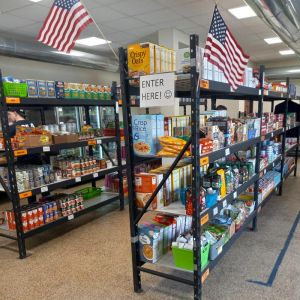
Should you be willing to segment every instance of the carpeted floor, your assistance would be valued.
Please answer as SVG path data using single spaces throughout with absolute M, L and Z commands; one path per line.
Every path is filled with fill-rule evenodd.
M 30 239 L 27 243 L 29 257 L 23 260 L 19 260 L 15 242 L 0 237 L 0 260 L 2 273 L 0 283 L 0 299 L 65 299 L 193 299 L 193 292 L 192 287 L 142 273 L 142 281 L 143 293 L 134 295 L 132 283 L 131 260 L 128 207 L 122 212 L 118 210 L 118 203 L 85 216 Z M 245 232 L 211 273 L 204 286 L 203 293 L 203 299 L 211 300 L 254 299 L 279 299 L 300 300 L 300 223 L 297 227 L 288 249 L 280 265 L 272 286 L 268 287 L 249 282 L 249 280 L 267 282 L 279 254 L 284 245 L 293 223 L 300 210 L 300 178 L 291 177 L 284 183 L 284 197 L 274 196 L 259 215 L 258 232 Z

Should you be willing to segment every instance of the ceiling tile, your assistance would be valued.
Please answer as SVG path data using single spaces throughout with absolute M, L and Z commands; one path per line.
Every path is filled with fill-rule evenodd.
M 202 15 L 207 13 L 212 15 L 214 6 L 214 1 L 208 0 L 203 0 L 199 1 L 190 3 L 187 5 L 180 5 L 172 7 L 173 10 L 180 15 L 187 17 L 190 17 L 198 15 Z
M 132 29 L 149 25 L 149 24 L 146 23 L 136 18 L 132 17 L 128 17 L 124 18 L 118 19 L 113 22 L 108 22 L 104 23 L 104 25 L 108 25 L 112 28 L 118 30 L 122 29 L 122 31 L 126 31 Z
M 115 42 L 121 43 L 125 41 L 126 42 L 127 40 L 129 44 L 130 43 L 138 38 L 137 37 L 135 34 L 131 34 L 124 32 L 119 31 L 119 32 L 109 34 L 108 36 L 107 34 L 107 38 L 112 41 Z
M 37 37 L 39 32 L 42 27 L 43 23 L 42 22 L 38 22 L 30 25 L 19 27 L 13 30 L 10 30 L 10 32 L 18 34 L 23 36 L 32 37 Z
M 121 18 L 126 17 L 126 15 L 118 12 L 108 7 L 101 7 L 101 9 L 93 9 L 91 13 L 95 21 L 100 23 L 97 25 L 101 25 L 104 22 L 108 21 L 112 22 L 116 20 Z
M 139 19 L 148 23 L 156 25 L 157 23 L 165 21 L 167 22 L 168 21 L 176 20 L 181 18 L 180 16 L 170 9 L 163 9 L 163 10 L 152 12 L 153 13 L 142 14 L 138 16 L 135 16 Z
M 0 12 L 3 13 L 10 11 L 10 10 L 19 8 L 32 5 L 32 2 L 30 2 L 27 0 L 0 0 Z
M 228 10 L 228 9 L 237 7 L 244 6 L 246 5 L 244 1 L 242 0 L 232 0 L 228 1 L 219 1 L 218 7 Z
M 34 21 L 39 22 L 43 22 L 46 18 L 49 13 L 49 8 L 42 6 L 36 5 L 32 5 L 34 6 L 28 6 L 10 11 L 9 14 L 19 17 L 25 18 Z M 34 9 L 34 14 L 33 12 Z
M 21 27 L 32 24 L 35 22 L 33 21 L 7 14 L 3 14 L 0 18 L 0 27 L 2 30 L 9 29 L 14 29 L 20 27 Z
M 149 25 L 147 26 L 136 28 L 133 30 L 132 31 L 133 33 L 139 37 L 143 37 L 151 34 L 157 31 L 158 29 L 159 31 L 159 27 L 157 26 L 151 25 L 150 27 Z
M 199 1 L 197 0 L 157 0 L 155 1 L 167 7 L 173 7 L 177 5 L 181 5 L 183 4 L 187 5 L 193 2 Z
M 162 5 L 153 1 L 145 0 L 122 0 L 122 1 L 110 6 L 110 7 L 114 9 L 130 16 L 135 16 L 157 10 L 164 8 Z
M 156 24 L 161 28 L 159 29 L 174 28 L 180 30 L 187 28 L 195 27 L 197 24 L 193 22 L 186 18 L 184 18 L 180 19 L 166 22 Z

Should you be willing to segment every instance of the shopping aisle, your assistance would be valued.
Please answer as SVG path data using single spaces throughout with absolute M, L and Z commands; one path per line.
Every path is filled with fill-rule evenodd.
M 132 286 L 131 256 L 129 236 L 128 206 L 122 213 L 118 209 L 118 202 L 110 206 L 78 219 L 73 222 L 37 236 L 28 243 L 29 253 L 35 253 L 24 260 L 17 259 L 18 255 L 16 244 L 4 239 L 0 239 L 0 249 L 2 273 L 0 287 L 0 299 L 154 299 L 193 299 L 192 287 L 156 277 L 143 274 L 143 287 L 146 292 L 140 295 L 133 293 Z M 286 241 L 289 232 L 300 210 L 300 200 L 299 193 L 300 177 L 290 177 L 284 184 L 285 193 L 282 197 L 274 196 L 266 206 L 259 218 L 259 229 L 257 233 L 245 232 L 212 272 L 205 283 L 204 292 L 204 299 L 213 300 L 218 299 L 231 300 L 235 298 L 244 300 L 251 299 L 283 299 L 296 300 L 300 299 L 300 288 L 299 284 L 300 270 L 300 223 L 297 227 L 272 286 L 268 287 L 248 282 L 248 280 L 267 282 L 279 254 Z

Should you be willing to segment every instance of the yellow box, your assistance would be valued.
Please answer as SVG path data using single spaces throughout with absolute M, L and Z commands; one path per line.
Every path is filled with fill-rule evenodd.
M 155 45 L 155 73 L 161 73 L 161 47 L 159 45 Z
M 154 74 L 155 72 L 155 66 L 156 62 L 155 53 L 155 45 L 151 43 L 142 43 L 140 44 L 133 44 L 128 46 L 127 57 L 128 55 L 128 72 L 129 76 L 138 76 Z

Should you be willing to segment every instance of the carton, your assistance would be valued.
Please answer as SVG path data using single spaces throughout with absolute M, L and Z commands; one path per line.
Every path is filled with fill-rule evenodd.
M 154 74 L 155 72 L 155 65 L 156 61 L 155 54 L 155 45 L 151 43 L 144 43 L 140 44 L 133 44 L 128 46 L 128 52 L 127 50 L 128 60 L 128 72 L 129 76 L 140 76 Z
M 36 147 L 43 146 L 51 145 L 52 143 L 52 136 L 50 135 L 26 135 L 28 136 L 24 136 L 24 148 Z
M 46 81 L 42 80 L 38 80 L 37 82 L 38 96 L 39 97 L 43 98 L 48 97 L 47 90 L 47 86 Z
M 54 98 L 56 97 L 55 90 L 55 82 L 53 81 L 47 81 L 47 93 L 49 98 Z
M 56 135 L 54 135 L 52 136 L 53 144 L 67 143 L 71 143 L 79 141 L 78 140 L 78 134 L 71 133 L 73 134 Z
M 59 99 L 63 99 L 65 98 L 64 83 L 64 82 L 59 81 L 55 81 L 55 88 L 56 98 Z
M 64 98 L 68 99 L 71 98 L 71 83 L 66 83 L 65 81 L 64 86 Z
M 30 98 L 37 98 L 38 96 L 37 81 L 35 80 L 30 79 L 25 81 L 27 82 L 28 96 Z
M 149 222 L 145 222 L 138 225 L 139 239 L 139 247 L 140 259 L 145 262 L 156 263 L 162 255 L 163 251 L 163 245 L 164 227 L 154 223 Z

